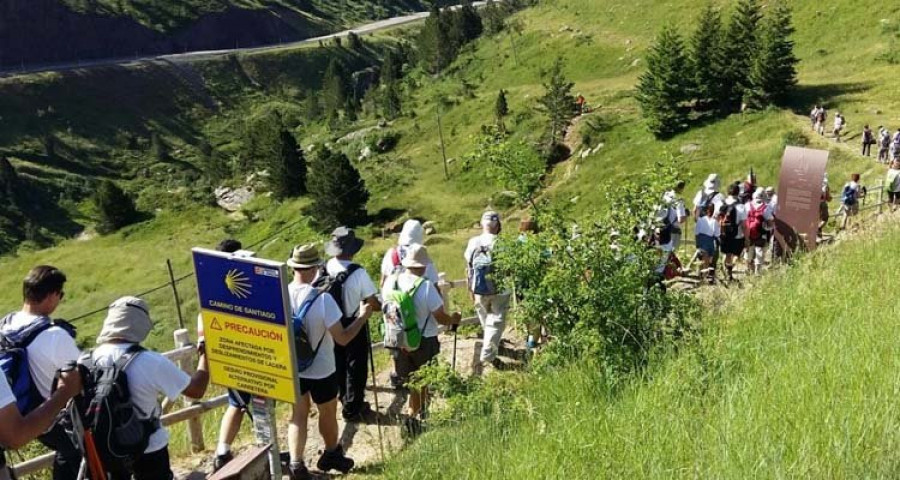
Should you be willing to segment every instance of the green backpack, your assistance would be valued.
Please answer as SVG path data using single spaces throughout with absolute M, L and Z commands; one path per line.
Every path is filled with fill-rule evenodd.
M 414 298 L 419 288 L 424 282 L 424 278 L 418 278 L 411 289 L 407 291 L 400 290 L 398 285 L 399 275 L 392 276 L 393 286 L 387 292 L 384 298 L 383 310 L 384 328 L 384 347 L 390 349 L 402 349 L 406 351 L 416 351 L 421 344 L 422 332 L 418 326 Z

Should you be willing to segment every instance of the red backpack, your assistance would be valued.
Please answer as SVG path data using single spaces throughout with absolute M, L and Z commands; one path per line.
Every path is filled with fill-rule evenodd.
M 765 219 L 765 212 L 768 207 L 769 206 L 764 203 L 759 206 L 750 208 L 748 214 L 745 224 L 745 228 L 749 239 L 753 241 L 759 240 L 763 235 L 763 227 Z

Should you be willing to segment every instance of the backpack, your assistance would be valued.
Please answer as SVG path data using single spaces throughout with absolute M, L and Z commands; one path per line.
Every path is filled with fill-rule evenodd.
M 304 372 L 313 364 L 319 350 L 326 335 L 324 332 L 314 349 L 310 341 L 308 332 L 304 324 L 305 319 L 309 311 L 322 292 L 319 288 L 313 288 L 311 292 L 299 307 L 296 312 L 292 312 L 295 348 L 298 372 Z
M 317 280 L 313 283 L 313 287 L 318 289 L 322 293 L 329 293 L 338 305 L 343 315 L 341 322 L 344 327 L 348 326 L 353 322 L 356 311 L 350 312 L 344 311 L 343 291 L 344 285 L 353 273 L 362 268 L 359 264 L 350 264 L 345 270 L 333 276 L 328 275 L 327 271 L 323 265 L 320 275 Z
M 16 403 L 19 411 L 24 416 L 36 409 L 44 400 L 38 391 L 30 373 L 27 349 L 40 334 L 54 326 L 61 327 L 75 339 L 75 327 L 63 321 L 52 321 L 49 317 L 42 316 L 29 324 L 19 329 L 10 331 L 0 331 L 0 367 L 16 399 Z M 0 328 L 9 324 L 16 313 L 12 313 L 0 320 Z
M 854 206 L 857 202 L 857 198 L 858 188 L 854 188 L 848 183 L 843 189 L 841 199 L 843 205 L 850 207 Z
M 383 307 L 384 331 L 384 347 L 390 349 L 401 349 L 412 352 L 418 349 L 421 344 L 422 336 L 424 329 L 419 330 L 414 301 L 414 297 L 421 286 L 426 282 L 422 277 L 417 279 L 410 290 L 406 291 L 401 290 L 398 285 L 399 276 L 393 276 L 393 287 L 388 289 L 385 294 Z M 426 321 L 425 327 L 431 318 L 430 314 Z
M 764 203 L 756 207 L 751 207 L 748 213 L 745 223 L 745 228 L 748 238 L 752 241 L 759 240 L 763 235 L 765 216 L 765 212 L 768 207 L 768 205 Z
M 474 251 L 469 260 L 470 284 L 473 293 L 477 295 L 494 295 L 497 293 L 495 285 L 492 279 L 490 278 L 493 271 L 491 252 L 491 246 L 481 246 Z
M 722 230 L 722 234 L 724 238 L 732 239 L 736 238 L 739 232 L 739 227 L 737 219 L 737 203 L 727 204 L 723 205 L 723 209 L 720 215 L 720 225 Z
M 656 244 L 659 246 L 667 245 L 671 242 L 673 234 L 675 230 L 674 224 L 671 219 L 672 207 L 666 207 L 662 218 L 657 220 L 663 224 L 656 229 Z
M 79 411 L 84 427 L 92 433 L 102 463 L 107 471 L 131 471 L 135 459 L 144 453 L 148 446 L 150 436 L 160 428 L 159 418 L 139 419 L 138 414 L 143 412 L 133 403 L 126 369 L 145 349 L 138 345 L 133 345 L 111 365 L 99 365 L 95 360 L 92 352 L 88 352 L 79 359 L 78 363 L 85 385 L 83 396 L 79 403 Z
M 713 200 L 720 194 L 716 191 L 712 191 L 708 196 L 705 192 L 701 193 L 701 200 L 698 205 L 699 217 L 706 216 L 708 208 L 713 204 Z

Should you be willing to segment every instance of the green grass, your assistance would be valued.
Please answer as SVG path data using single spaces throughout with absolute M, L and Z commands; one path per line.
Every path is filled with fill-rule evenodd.
M 498 405 L 494 415 L 426 434 L 387 467 L 386 478 L 823 478 L 895 478 L 900 470 L 896 455 L 900 434 L 895 397 L 899 384 L 895 339 L 900 332 L 894 319 L 900 311 L 891 285 L 895 276 L 887 266 L 900 252 L 900 246 L 894 240 L 900 229 L 894 224 L 875 234 L 867 234 L 807 257 L 799 265 L 737 292 L 706 319 L 706 334 L 673 352 L 661 353 L 644 374 L 616 390 L 603 384 L 597 373 L 578 366 L 542 376 L 521 377 L 522 398 L 512 405 Z M 488 445 L 490 455 L 472 455 L 483 450 Z

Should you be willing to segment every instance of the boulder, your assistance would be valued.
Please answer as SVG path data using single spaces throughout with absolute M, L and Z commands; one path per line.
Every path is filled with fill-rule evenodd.
M 581 153 L 580 157 L 581 159 L 585 159 L 590 156 L 593 152 L 591 149 L 586 149 Z
M 695 152 L 699 150 L 700 149 L 700 145 L 694 143 L 690 143 L 685 145 L 680 148 L 680 152 L 683 154 L 690 154 Z
M 599 152 L 605 145 L 604 143 L 600 143 L 593 149 L 592 154 L 595 154 Z
M 215 189 L 214 193 L 217 205 L 229 212 L 236 212 L 244 205 L 250 201 L 255 197 L 255 192 L 252 187 L 245 186 L 234 189 L 227 187 L 220 187 Z
M 422 224 L 424 231 L 426 235 L 433 235 L 437 233 L 436 227 L 436 223 L 433 221 L 427 221 Z
M 372 149 L 368 146 L 365 146 L 361 151 L 361 152 L 358 159 L 361 161 L 372 157 L 373 155 Z

